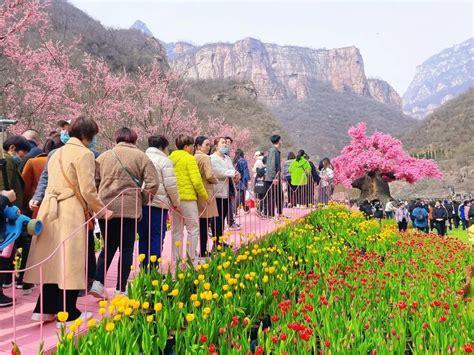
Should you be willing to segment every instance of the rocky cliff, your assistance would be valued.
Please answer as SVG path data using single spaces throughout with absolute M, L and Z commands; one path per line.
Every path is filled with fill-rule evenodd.
M 363 59 L 359 51 L 355 46 L 335 49 L 314 49 L 292 46 L 283 46 L 272 44 L 268 44 L 252 38 L 246 38 L 232 44 L 224 43 L 207 44 L 199 47 L 186 43 L 167 44 L 166 49 L 171 66 L 178 71 L 187 72 L 188 79 L 217 79 L 250 80 L 255 84 L 260 100 L 268 104 L 274 105 L 293 98 L 300 100 L 306 99 L 313 90 L 312 83 L 317 82 L 325 82 L 338 92 L 350 92 L 362 96 L 371 97 L 371 89 L 375 99 L 394 106 L 400 106 L 400 99 L 398 95 L 388 84 L 380 80 L 374 81 L 370 84 L 365 75 Z
M 474 86 L 474 37 L 462 43 L 446 49 L 439 53 L 431 57 L 417 67 L 416 73 L 414 78 L 406 92 L 403 96 L 403 106 L 404 112 L 419 119 L 423 118 L 445 102 Z
M 368 89 L 371 97 L 378 101 L 389 104 L 397 108 L 401 109 L 402 105 L 402 100 L 399 94 L 395 91 L 391 85 L 384 81 L 379 79 L 368 79 L 367 81 L 368 85 Z

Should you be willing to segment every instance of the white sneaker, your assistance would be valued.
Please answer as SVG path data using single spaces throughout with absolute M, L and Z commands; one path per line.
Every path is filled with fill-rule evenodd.
M 30 320 L 38 322 L 42 321 L 45 322 L 50 322 L 55 320 L 56 319 L 56 315 L 52 314 L 43 314 L 41 320 L 41 314 L 39 313 L 33 313 Z
M 84 322 L 86 322 L 93 317 L 93 313 L 89 312 L 82 312 L 79 318 Z M 56 324 L 58 329 L 62 328 L 61 327 L 61 326 L 68 327 L 74 324 L 75 320 L 70 320 L 72 321 L 62 322 L 57 322 Z
M 241 229 L 241 227 L 239 225 L 235 224 L 231 226 L 227 229 L 230 231 L 237 231 Z
M 94 297 L 99 298 L 106 298 L 106 294 L 104 286 L 101 282 L 97 281 L 94 281 L 90 290 L 89 293 L 91 295 Z

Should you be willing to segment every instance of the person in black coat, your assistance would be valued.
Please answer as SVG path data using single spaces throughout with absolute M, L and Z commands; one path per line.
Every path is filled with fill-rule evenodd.
M 370 219 L 373 215 L 373 213 L 372 206 L 368 200 L 364 200 L 362 204 L 359 206 L 359 210 L 363 213 L 366 218 L 366 219 Z
M 454 218 L 456 214 L 453 203 L 451 201 L 445 200 L 443 204 L 443 205 L 446 210 L 448 214 L 449 228 L 449 230 L 452 230 L 454 219 Z
M 459 209 L 460 204 L 458 201 L 454 200 L 452 204 L 453 205 L 454 213 L 455 213 L 453 219 L 454 228 L 458 229 L 459 227 L 460 222 Z
M 444 206 L 442 205 L 441 201 L 437 200 L 434 207 L 432 212 L 432 216 L 435 227 L 437 230 L 439 236 L 445 236 L 446 234 L 446 222 L 448 218 L 448 212 Z

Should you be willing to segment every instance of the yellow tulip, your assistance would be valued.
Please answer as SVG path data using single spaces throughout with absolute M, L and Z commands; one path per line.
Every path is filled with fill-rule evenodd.
M 181 246 L 181 242 L 180 241 L 176 241 L 175 244 L 175 246 L 179 248 Z
M 99 306 L 103 308 L 105 308 L 108 304 L 109 303 L 105 300 L 103 300 L 99 302 Z
M 124 313 L 126 316 L 130 316 L 133 310 L 131 310 L 133 309 L 129 307 L 125 309 Z
M 152 280 L 152 285 L 153 287 L 157 287 L 159 283 L 158 280 Z
M 68 312 L 60 312 L 57 314 L 57 318 L 59 322 L 66 322 L 68 318 L 69 315 Z
M 162 310 L 162 303 L 159 302 L 154 305 L 154 309 L 157 313 L 158 312 Z
M 187 313 L 189 314 L 186 314 L 186 320 L 189 322 L 193 321 L 195 319 L 195 315 L 191 313 Z
M 69 342 L 70 341 L 73 339 L 74 334 L 71 332 L 67 334 L 66 338 Z
M 155 263 L 157 260 L 157 256 L 155 255 L 151 255 L 150 258 L 150 262 Z
M 179 279 L 183 279 L 185 276 L 183 273 L 179 273 L 178 276 Z
M 162 290 L 166 292 L 167 291 L 169 290 L 169 287 L 166 283 L 162 285 Z
M 143 309 L 147 310 L 149 307 L 149 302 L 143 302 L 142 307 Z
M 204 308 L 203 309 L 203 313 L 207 315 L 209 315 L 211 311 L 210 307 L 206 307 Z
M 99 307 L 99 314 L 104 315 L 105 313 L 105 308 L 101 307 L 100 309 Z
M 183 309 L 184 305 L 184 303 L 182 302 L 178 302 L 178 307 L 179 309 Z
M 105 327 L 105 330 L 108 332 L 112 332 L 114 330 L 115 326 L 116 325 L 112 322 L 108 322 Z
M 152 316 L 154 315 L 148 315 L 146 318 L 147 322 L 150 322 L 148 323 L 152 322 L 154 317 Z
M 138 259 L 138 260 L 140 263 L 144 261 L 145 257 L 146 257 L 145 254 L 139 254 Z
M 206 283 L 205 282 L 204 287 L 205 290 L 209 290 L 211 286 L 210 283 Z
M 92 327 L 96 326 L 97 322 L 96 319 L 93 318 L 91 319 L 87 322 L 88 327 Z
M 193 306 L 197 308 L 198 307 L 200 306 L 201 302 L 197 300 L 193 302 Z
M 119 321 L 121 318 L 122 317 L 118 314 L 114 316 L 113 319 L 115 321 Z
M 179 291 L 178 289 L 173 289 L 170 293 L 171 296 L 176 297 L 178 295 Z
M 194 302 L 194 301 L 198 300 L 198 298 L 197 294 L 193 294 L 190 296 L 190 300 Z

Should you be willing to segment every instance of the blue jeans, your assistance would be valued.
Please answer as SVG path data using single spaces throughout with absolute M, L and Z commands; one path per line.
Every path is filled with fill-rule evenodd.
M 167 219 L 168 210 L 163 208 L 144 206 L 142 210 L 142 219 L 139 223 L 138 227 L 139 239 L 139 254 L 145 254 L 145 258 L 142 265 L 148 265 L 148 256 L 155 255 L 159 258 L 161 257 L 161 249 L 167 229 L 166 221 Z M 150 251 L 148 250 L 150 245 Z

